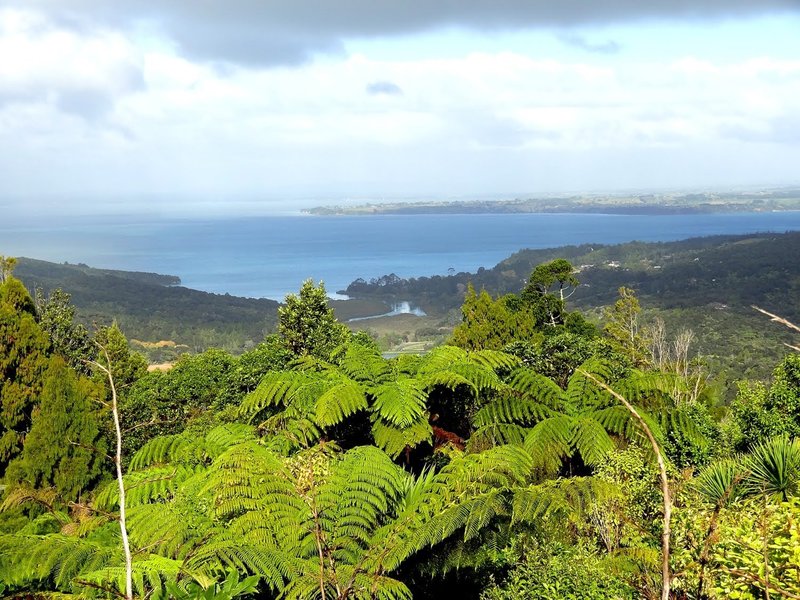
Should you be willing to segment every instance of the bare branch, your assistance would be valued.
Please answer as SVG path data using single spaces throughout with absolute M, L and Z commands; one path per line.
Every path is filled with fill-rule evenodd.
M 614 390 L 607 384 L 583 369 L 577 370 L 621 402 L 638 423 L 650 442 L 655 455 L 659 469 L 663 499 L 663 522 L 662 545 L 662 600 L 669 600 L 671 579 L 669 562 L 670 554 L 670 527 L 672 504 L 668 478 L 665 463 L 658 444 L 650 428 L 641 416 L 625 397 Z
M 769 317 L 771 321 L 776 322 L 782 324 L 791 329 L 795 331 L 800 332 L 800 327 L 789 321 L 779 316 L 762 309 L 754 305 L 750 306 L 757 311 Z

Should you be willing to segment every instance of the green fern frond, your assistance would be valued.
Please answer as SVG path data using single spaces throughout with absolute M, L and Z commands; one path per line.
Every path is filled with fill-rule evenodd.
M 365 391 L 359 384 L 351 380 L 344 379 L 329 387 L 320 394 L 316 401 L 315 418 L 316 423 L 322 427 L 332 426 L 342 422 L 347 417 L 361 410 L 365 410 L 368 406 Z
M 143 597 L 152 596 L 159 597 L 164 594 L 167 582 L 176 580 L 182 571 L 182 562 L 152 554 L 144 558 L 132 562 L 132 576 L 133 590 L 136 595 Z M 77 577 L 75 582 L 80 586 L 95 586 L 115 593 L 124 595 L 126 587 L 126 570 L 124 566 L 108 566 L 101 569 L 84 573 Z
M 503 395 L 484 406 L 476 413 L 473 419 L 473 425 L 479 428 L 496 423 L 512 423 L 528 427 L 546 418 L 554 416 L 554 411 L 545 404 L 539 402 L 529 396 L 519 397 L 512 395 Z
M 467 443 L 467 448 L 470 453 L 475 453 L 487 450 L 488 448 L 508 444 L 522 444 L 530 429 L 519 425 L 507 423 L 490 423 L 476 430 L 470 437 Z
M 132 506 L 148 503 L 154 500 L 165 500 L 172 497 L 184 483 L 188 479 L 198 473 L 203 468 L 196 465 L 178 465 L 155 466 L 129 473 L 124 477 L 127 505 Z M 119 504 L 119 487 L 117 481 L 110 481 L 102 488 L 95 499 L 96 507 L 105 510 L 114 510 Z
M 300 401 L 308 405 L 312 404 L 319 395 L 326 387 L 326 375 L 315 370 L 306 371 L 287 371 L 271 372 L 266 375 L 255 389 L 245 397 L 239 409 L 239 414 L 252 422 L 261 416 L 267 408 L 283 405 L 288 406 L 295 402 Z
M 572 455 L 573 448 L 572 444 L 574 419 L 565 415 L 561 415 L 548 418 L 535 425 L 528 434 L 524 443 L 525 448 L 536 462 L 536 466 L 543 468 L 546 472 L 553 473 L 557 472 L 561 465 L 563 459 Z
M 182 507 L 171 504 L 158 503 L 139 506 L 131 509 L 127 516 L 128 531 L 133 548 L 148 548 L 152 551 L 174 559 L 184 559 L 211 530 L 213 526 L 212 520 L 203 515 L 190 513 Z M 191 518 L 187 518 L 187 514 L 192 514 Z
M 563 390 L 552 380 L 528 368 L 521 368 L 514 371 L 511 375 L 509 385 L 513 388 L 521 392 L 533 400 L 554 410 L 563 412 L 565 408 Z
M 421 384 L 414 379 L 405 378 L 383 384 L 374 389 L 373 393 L 374 397 L 373 406 L 379 418 L 399 428 L 409 427 L 423 416 L 426 406 L 427 397 Z
M 439 346 L 430 351 L 429 353 L 423 356 L 419 364 L 418 373 L 425 374 L 449 369 L 452 365 L 468 361 L 468 353 L 463 349 L 453 346 Z
M 485 349 L 469 353 L 468 357 L 470 361 L 494 371 L 507 371 L 518 367 L 521 363 L 521 359 L 514 355 L 501 351 Z
M 143 445 L 133 456 L 130 463 L 130 470 L 135 471 L 154 465 L 160 465 L 178 462 L 201 462 L 204 456 L 202 440 L 195 436 L 183 434 L 158 436 Z
M 376 350 L 355 344 L 351 344 L 346 347 L 346 351 L 339 364 L 339 368 L 350 378 L 363 384 L 371 386 L 381 385 L 392 373 L 392 365 Z
M 569 380 L 565 394 L 565 402 L 572 413 L 586 411 L 596 407 L 609 405 L 609 394 L 583 373 L 590 373 L 602 381 L 607 381 L 611 376 L 611 370 L 607 363 L 595 359 L 591 359 L 580 366 Z
M 467 378 L 460 374 L 450 370 L 441 370 L 427 373 L 419 377 L 426 389 L 431 389 L 437 386 L 441 386 L 451 390 L 455 390 L 460 386 L 464 386 L 470 389 L 471 393 L 476 395 L 479 389 Z
M 622 495 L 618 485 L 601 479 L 590 477 L 573 477 L 550 481 L 515 490 L 513 504 L 512 522 L 531 522 L 551 516 L 579 523 L 591 507 Z
M 421 418 L 409 427 L 397 427 L 380 419 L 373 422 L 372 431 L 373 439 L 376 446 L 393 458 L 399 456 L 407 447 L 413 448 L 423 443 L 430 443 L 433 435 L 432 427 L 425 418 Z
M 573 434 L 570 443 L 580 454 L 586 464 L 590 466 L 594 466 L 598 464 L 614 449 L 614 445 L 613 441 L 600 422 L 590 417 L 578 417 L 573 421 L 572 432 Z

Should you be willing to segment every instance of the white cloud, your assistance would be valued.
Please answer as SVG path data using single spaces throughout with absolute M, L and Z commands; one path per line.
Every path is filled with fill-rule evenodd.
M 575 187 L 564 173 L 579 165 L 591 187 L 623 185 L 648 169 L 635 172 L 624 161 L 614 166 L 609 157 L 636 157 L 637 164 L 653 156 L 653 170 L 663 169 L 671 155 L 676 164 L 716 149 L 720 163 L 734 151 L 726 146 L 735 139 L 737 151 L 762 164 L 765 144 L 797 150 L 800 115 L 800 61 L 770 56 L 723 61 L 682 49 L 644 58 L 580 54 L 578 59 L 508 50 L 471 52 L 445 58 L 433 53 L 420 59 L 379 59 L 363 53 L 322 59 L 297 67 L 266 68 L 217 64 L 187 59 L 154 27 L 140 27 L 134 37 L 109 29 L 67 27 L 35 10 L 0 10 L 0 56 L 15 59 L 0 61 L 0 166 L 6 191 L 94 190 L 253 192 L 286 189 L 351 190 L 361 185 L 388 190 L 400 187 L 468 193 L 472 188 L 533 189 L 544 181 L 551 187 Z M 367 93 L 377 83 L 394 93 Z M 37 172 L 36 164 L 48 168 L 47 182 Z

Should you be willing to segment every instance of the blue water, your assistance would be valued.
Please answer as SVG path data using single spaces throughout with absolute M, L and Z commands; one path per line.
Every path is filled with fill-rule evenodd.
M 95 267 L 177 274 L 187 287 L 234 295 L 280 299 L 287 293 L 297 290 L 304 279 L 324 280 L 329 293 L 339 290 L 358 277 L 367 279 L 391 273 L 405 277 L 473 271 L 482 266 L 489 268 L 518 249 L 551 247 L 584 243 L 617 243 L 629 241 L 667 241 L 707 235 L 800 230 L 800 212 L 657 216 L 553 214 L 499 215 L 432 215 L 336 217 L 287 216 L 202 220 L 157 219 L 146 217 L 59 218 L 50 222 L 45 218 L 0 221 L 0 255 L 24 256 L 57 262 L 82 262 Z

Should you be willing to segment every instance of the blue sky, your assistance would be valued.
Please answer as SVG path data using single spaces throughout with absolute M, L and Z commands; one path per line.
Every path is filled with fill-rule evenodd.
M 745 186 L 776 186 L 800 184 L 800 4 L 792 0 L 664 2 L 495 1 L 423 2 L 287 0 L 196 3 L 187 1 L 7 0 L 0 9 L 0 204 L 21 211 L 169 210 L 174 212 L 219 211 L 270 212 L 346 199 L 533 196 L 554 193 L 663 189 L 724 189 Z

